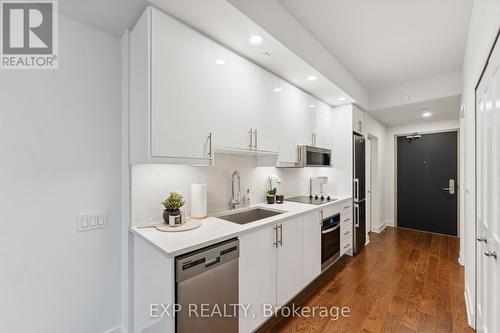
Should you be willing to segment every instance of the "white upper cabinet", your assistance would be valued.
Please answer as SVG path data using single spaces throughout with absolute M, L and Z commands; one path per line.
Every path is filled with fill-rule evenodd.
M 363 134 L 364 132 L 364 112 L 356 107 L 357 106 L 353 106 L 353 116 L 352 114 L 353 122 L 353 131 Z
M 135 26 L 130 37 L 130 164 L 160 163 L 211 164 L 215 149 L 228 149 L 240 151 L 264 152 L 277 154 L 279 149 L 278 119 L 279 115 L 279 93 L 275 91 L 279 84 L 279 79 L 274 75 L 215 42 L 181 22 L 153 7 L 149 7 Z
M 313 145 L 313 134 L 316 130 L 316 108 L 309 107 L 314 104 L 315 99 L 311 96 L 294 86 L 285 81 L 281 81 L 280 86 L 281 89 L 280 94 L 279 131 L 280 140 L 278 162 L 278 166 L 293 166 L 297 161 L 298 156 L 297 145 Z
M 215 72 L 214 68 L 215 64 L 211 57 L 213 44 L 210 40 L 169 16 L 153 8 L 152 13 L 151 44 L 151 156 L 156 157 L 174 157 L 194 159 L 202 159 L 209 158 L 208 154 L 211 147 L 207 147 L 209 134 L 213 131 L 212 120 L 217 111 L 214 107 L 214 92 L 212 81 Z
M 316 104 L 317 112 L 316 125 L 315 140 L 315 144 L 317 147 L 333 149 L 333 141 L 332 128 L 334 128 L 334 123 L 333 119 L 332 110 L 330 106 L 318 100 Z
M 275 91 L 279 84 L 279 80 L 276 76 L 227 49 L 214 43 L 214 52 L 212 62 L 216 68 L 211 78 L 211 83 L 215 89 L 214 94 L 216 98 L 213 105 L 217 115 L 213 118 L 216 135 L 214 142 L 216 147 L 269 152 L 278 152 L 279 146 L 279 135 L 277 131 L 279 111 L 279 93 Z

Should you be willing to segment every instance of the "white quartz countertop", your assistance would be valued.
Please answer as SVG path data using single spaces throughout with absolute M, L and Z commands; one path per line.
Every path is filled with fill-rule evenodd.
M 268 226 L 283 220 L 289 219 L 310 212 L 332 206 L 345 201 L 351 199 L 351 195 L 336 195 L 337 200 L 323 205 L 318 205 L 290 202 L 286 201 L 282 204 L 274 204 L 270 205 L 265 203 L 225 212 L 224 215 L 231 214 L 257 207 L 273 210 L 286 211 L 284 213 L 242 225 L 213 217 L 221 214 L 213 214 L 213 216 L 201 220 L 201 227 L 192 230 L 181 232 L 163 232 L 159 231 L 154 228 L 145 228 L 131 227 L 131 232 L 147 241 L 170 257 L 176 256 L 232 238 L 237 237 L 242 234 Z

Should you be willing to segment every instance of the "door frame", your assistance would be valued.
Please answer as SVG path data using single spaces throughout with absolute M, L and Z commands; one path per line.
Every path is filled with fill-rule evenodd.
M 369 174 L 369 186 L 366 190 L 366 198 L 369 199 L 369 212 L 370 220 L 369 227 L 369 231 L 367 227 L 367 234 L 370 232 L 378 232 L 377 230 L 380 225 L 374 230 L 374 224 L 373 226 L 374 216 L 374 207 L 378 206 L 379 214 L 380 216 L 380 190 L 378 187 L 378 183 L 375 187 L 378 192 L 373 192 L 373 184 L 378 181 L 381 170 L 379 170 L 378 165 L 376 165 L 377 173 L 375 176 L 373 172 L 374 166 L 373 161 L 374 155 L 372 147 L 374 143 L 377 147 L 376 153 L 377 157 L 377 164 L 379 160 L 379 140 L 377 136 L 369 133 L 367 135 L 367 153 L 366 156 L 370 158 L 365 160 L 369 162 L 368 163 L 367 174 Z M 373 200 L 375 196 L 377 200 Z M 378 221 L 379 225 L 382 222 Z M 369 189 L 370 193 L 367 193 Z
M 474 209 L 473 213 L 474 217 L 474 230 L 473 237 L 475 246 L 474 247 L 474 319 L 474 330 L 477 327 L 478 305 L 478 258 L 477 259 L 478 246 L 480 246 L 476 240 L 477 236 L 478 221 L 477 217 L 478 203 L 477 189 L 478 177 L 478 170 L 477 166 L 478 162 L 477 155 L 478 146 L 477 127 L 477 118 L 478 114 L 477 109 L 477 92 L 490 61 L 491 56 L 500 38 L 500 26 L 492 40 L 492 44 L 485 61 L 475 87 L 474 92 L 474 149 L 473 153 L 474 157 L 474 191 L 473 195 L 474 203 Z
M 449 129 L 438 130 L 430 131 L 417 131 L 418 133 L 423 135 L 428 134 L 435 134 L 452 132 L 456 132 L 457 138 L 457 177 L 456 181 L 457 209 L 457 236 L 455 236 L 459 238 L 462 236 L 460 232 L 460 227 L 461 223 L 460 218 L 460 185 L 461 187 L 460 178 L 460 144 L 461 146 L 460 137 L 460 128 L 451 128 Z M 397 219 L 397 181 L 398 167 L 397 162 L 397 141 L 398 137 L 403 137 L 416 133 L 412 132 L 413 133 L 394 134 L 394 223 L 395 227 L 399 227 Z

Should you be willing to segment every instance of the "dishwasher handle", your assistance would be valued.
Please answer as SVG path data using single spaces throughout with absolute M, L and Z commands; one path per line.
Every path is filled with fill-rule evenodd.
M 203 273 L 209 270 L 238 258 L 239 256 L 239 243 L 238 239 L 233 239 L 220 243 L 219 243 L 175 258 L 176 277 L 176 281 L 179 282 Z
M 220 263 L 221 259 L 221 257 L 219 256 L 215 258 L 213 258 L 205 262 L 205 268 L 207 268 L 218 263 Z

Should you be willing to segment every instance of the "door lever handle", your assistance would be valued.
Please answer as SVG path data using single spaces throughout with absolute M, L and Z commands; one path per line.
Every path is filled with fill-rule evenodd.
M 484 236 L 479 236 L 478 238 L 477 236 L 477 241 L 480 242 L 488 243 L 487 242 L 487 238 Z
M 496 251 L 486 251 L 485 250 L 484 255 L 488 257 L 493 257 L 496 261 L 497 257 Z

